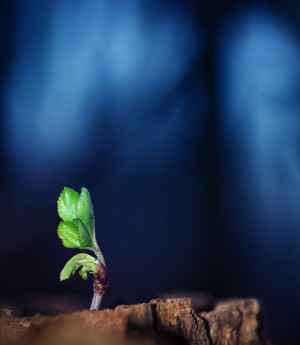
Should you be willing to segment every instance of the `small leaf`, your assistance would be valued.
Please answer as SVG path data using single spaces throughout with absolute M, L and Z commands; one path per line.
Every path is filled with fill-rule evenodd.
M 64 246 L 68 248 L 75 248 L 92 250 L 92 245 L 93 247 L 92 241 L 90 235 L 82 223 L 78 218 L 72 222 L 60 222 L 58 229 L 58 235 L 61 239 Z
M 62 281 L 70 278 L 76 271 L 79 267 L 88 267 L 81 273 L 84 273 L 84 276 L 88 273 L 96 274 L 98 268 L 96 262 L 95 258 L 88 254 L 82 253 L 81 253 L 72 257 L 65 265 L 60 274 L 60 281 Z
M 92 264 L 88 264 L 88 265 L 82 267 L 80 271 L 79 270 L 79 274 L 85 281 L 87 278 L 87 274 L 89 273 L 95 275 L 97 274 L 97 266 L 93 266 Z
M 62 241 L 63 245 L 67 247 L 68 248 L 81 248 L 81 245 L 79 241 L 78 233 L 78 229 L 73 223 L 69 222 L 60 222 L 57 232 L 59 237 Z
M 80 271 L 81 272 L 86 272 L 94 274 L 96 274 L 98 269 L 97 265 L 94 263 L 87 263 L 83 264 L 81 260 L 80 263 L 81 264 L 83 265 Z
M 95 227 L 94 212 L 92 202 L 90 196 L 90 195 L 87 189 L 83 187 L 81 190 L 81 194 L 80 194 L 77 206 L 77 218 L 80 219 L 83 224 L 89 233 L 93 241 L 94 239 L 95 241 Z
M 85 226 L 83 224 L 81 220 L 77 218 L 76 222 L 78 231 L 78 239 L 80 244 L 80 248 L 83 249 L 91 249 L 92 247 L 93 246 L 91 237 Z
M 60 217 L 65 221 L 73 221 L 76 217 L 77 207 L 79 199 L 79 194 L 75 191 L 72 189 L 65 187 L 60 195 L 57 203 L 58 205 L 58 212 Z
M 79 273 L 80 277 L 81 277 L 85 280 L 87 280 L 88 276 L 87 272 L 84 272 L 80 271 Z

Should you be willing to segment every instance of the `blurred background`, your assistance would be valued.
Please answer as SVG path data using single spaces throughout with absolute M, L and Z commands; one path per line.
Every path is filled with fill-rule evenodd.
M 92 280 L 85 282 L 77 277 L 59 284 L 59 273 L 66 261 L 79 251 L 63 248 L 56 232 L 59 219 L 56 209 L 56 201 L 64 185 L 79 191 L 83 185 L 90 190 L 95 210 L 97 239 L 107 261 L 111 283 L 102 307 L 112 307 L 120 303 L 144 302 L 164 294 L 183 293 L 188 295 L 200 291 L 220 297 L 256 297 L 261 300 L 272 340 L 280 344 L 299 345 L 300 288 L 300 4 L 296 1 L 179 1 L 55 0 L 46 2 L 34 0 L 9 0 L 2 2 L 1 19 L 1 149 L 1 298 L 23 315 L 47 311 L 46 304 L 65 306 L 73 295 L 82 308 L 88 308 L 92 293 Z

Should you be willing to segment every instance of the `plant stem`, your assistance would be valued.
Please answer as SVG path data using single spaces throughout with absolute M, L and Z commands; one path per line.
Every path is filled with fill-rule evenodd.
M 98 268 L 96 275 L 94 276 L 94 280 L 93 287 L 94 293 L 90 309 L 90 311 L 95 311 L 99 309 L 102 299 L 105 293 L 108 286 L 109 280 L 107 275 L 107 271 L 104 259 L 99 247 L 98 248 L 97 252 L 95 249 L 95 253 L 98 259 L 96 259 L 96 263 Z
M 95 243 L 94 249 L 94 253 L 95 253 L 97 257 L 101 264 L 102 263 L 106 268 L 106 265 L 104 257 L 97 243 Z
M 94 293 L 92 301 L 90 308 L 90 311 L 95 311 L 99 310 L 100 305 L 103 297 L 103 295 L 98 294 L 95 290 Z
M 101 264 L 103 264 L 106 268 L 106 266 L 105 260 L 102 253 L 100 249 L 98 248 L 99 249 L 95 251 L 95 253 L 97 257 Z

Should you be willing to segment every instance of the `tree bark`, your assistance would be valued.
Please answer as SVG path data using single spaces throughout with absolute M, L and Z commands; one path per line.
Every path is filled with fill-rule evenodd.
M 261 322 L 261 312 L 259 302 L 254 299 L 226 301 L 218 303 L 213 310 L 205 312 L 198 312 L 193 308 L 191 299 L 187 298 L 175 298 L 177 299 L 153 300 L 146 304 L 140 304 L 128 306 L 124 305 L 111 309 L 93 312 L 85 311 L 55 316 L 47 316 L 37 315 L 29 320 L 20 319 L 5 315 L 1 317 L 1 344 L 17 344 L 48 345 L 53 344 L 72 345 L 83 344 L 88 345 L 105 344 L 145 344 L 154 345 L 166 344 L 209 345 L 266 345 L 270 344 L 262 334 L 263 326 Z

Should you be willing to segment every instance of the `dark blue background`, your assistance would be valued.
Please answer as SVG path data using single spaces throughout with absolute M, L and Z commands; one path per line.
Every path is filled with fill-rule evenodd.
M 1 268 L 3 296 L 79 294 L 91 295 L 91 285 L 76 278 L 63 284 L 57 282 L 62 265 L 77 251 L 63 248 L 55 232 L 59 221 L 56 210 L 56 200 L 64 185 L 79 190 L 82 185 L 89 189 L 94 203 L 98 241 L 107 261 L 111 280 L 106 305 L 146 301 L 161 294 L 184 290 L 209 292 L 221 297 L 259 297 L 265 307 L 272 339 L 282 344 L 299 344 L 300 273 L 300 8 L 296 1 L 257 2 L 221 1 L 166 1 L 58 0 L 52 1 L 5 1 L 1 12 L 2 92 L 2 167 Z

